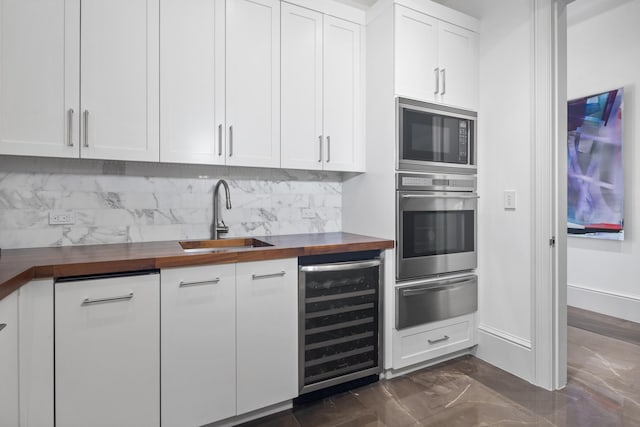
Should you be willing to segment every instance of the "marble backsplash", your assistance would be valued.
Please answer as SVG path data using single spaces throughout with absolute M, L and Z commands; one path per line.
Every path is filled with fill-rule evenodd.
M 221 190 L 221 216 L 230 229 L 228 237 L 239 236 L 341 231 L 342 174 L 338 173 L 196 165 L 162 164 L 110 161 L 0 156 L 0 248 L 20 248 L 209 238 L 212 219 L 212 190 L 218 179 L 228 180 L 233 208 L 226 211 Z M 49 211 L 71 211 L 75 219 L 73 225 L 49 225 Z

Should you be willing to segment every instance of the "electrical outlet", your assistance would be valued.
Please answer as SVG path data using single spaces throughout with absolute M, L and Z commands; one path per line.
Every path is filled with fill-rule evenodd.
M 49 225 L 63 225 L 74 224 L 74 217 L 73 212 L 67 211 L 49 211 Z
M 516 191 L 514 190 L 505 190 L 504 193 L 504 209 L 513 210 L 517 209 L 516 208 Z
M 301 214 L 302 218 L 307 219 L 311 219 L 316 217 L 316 214 L 314 210 L 313 209 L 305 208 L 306 209 L 302 209 L 302 213 Z

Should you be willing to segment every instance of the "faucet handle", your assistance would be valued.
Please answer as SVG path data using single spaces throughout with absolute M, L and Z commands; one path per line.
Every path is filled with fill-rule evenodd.
M 229 232 L 229 228 L 224 222 L 222 219 L 218 219 L 218 224 L 216 224 L 216 229 L 218 233 L 227 233 Z

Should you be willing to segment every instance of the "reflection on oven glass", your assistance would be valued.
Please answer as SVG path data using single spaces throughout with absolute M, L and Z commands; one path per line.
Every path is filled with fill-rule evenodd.
M 460 211 L 403 211 L 403 255 L 407 258 L 468 252 L 474 251 L 474 211 L 470 210 Z

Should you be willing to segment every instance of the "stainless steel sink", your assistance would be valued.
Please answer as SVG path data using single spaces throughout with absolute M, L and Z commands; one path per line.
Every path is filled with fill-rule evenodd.
M 254 238 L 234 238 L 230 239 L 205 240 L 191 241 L 181 241 L 179 242 L 185 253 L 204 253 L 222 251 L 230 251 L 243 250 L 258 247 L 268 247 L 273 245 Z

